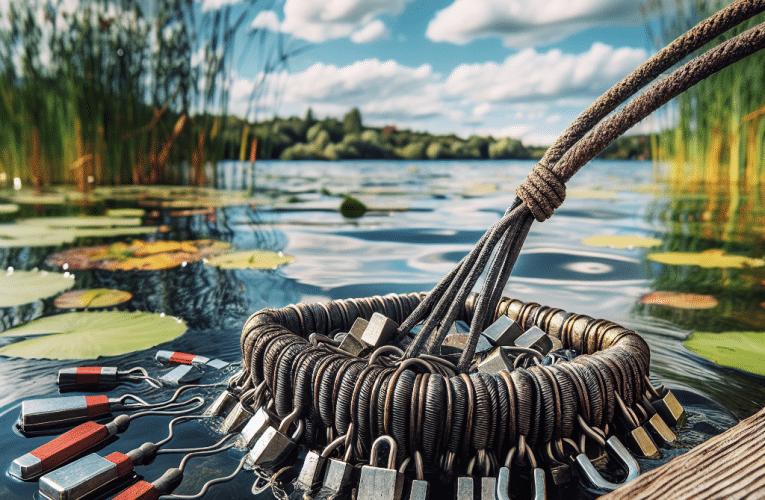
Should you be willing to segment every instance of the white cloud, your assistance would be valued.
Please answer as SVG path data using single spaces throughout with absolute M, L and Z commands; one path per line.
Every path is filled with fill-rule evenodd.
M 350 37 L 351 41 L 358 44 L 367 43 L 381 39 L 389 35 L 384 23 L 378 19 L 374 20 L 362 28 L 355 32 Z
M 477 39 L 493 37 L 501 38 L 506 46 L 516 48 L 545 45 L 559 41 L 570 35 L 594 26 L 612 25 L 633 25 L 643 23 L 644 19 L 639 9 L 640 3 L 633 0 L 579 0 L 575 2 L 568 0 L 548 0 L 544 2 L 531 2 L 527 0 L 455 0 L 452 4 L 437 13 L 428 25 L 426 36 L 433 41 L 464 44 Z
M 332 39 L 351 36 L 354 32 L 368 26 L 377 16 L 386 14 L 391 15 L 400 14 L 411 0 L 286 0 L 284 7 L 285 19 L 281 26 L 282 31 L 312 42 L 321 42 Z
M 275 32 L 279 32 L 281 29 L 280 22 L 275 12 L 273 11 L 262 11 L 254 18 L 250 26 L 255 29 L 266 29 Z
M 207 12 L 220 9 L 225 6 L 237 4 L 243 0 L 202 0 L 202 12 Z
M 644 49 L 622 48 L 617 49 L 600 43 L 595 43 L 589 51 L 578 55 L 566 54 L 556 49 L 541 54 L 532 49 L 526 49 L 508 58 L 501 64 L 491 62 L 468 65 L 464 64 L 454 69 L 445 82 L 445 90 L 448 94 L 470 99 L 474 102 L 518 102 L 587 96 L 597 96 L 611 85 L 630 72 L 648 57 Z
M 545 123 L 550 124 L 556 123 L 561 120 L 561 115 L 557 114 L 549 116 L 548 117 L 544 119 Z

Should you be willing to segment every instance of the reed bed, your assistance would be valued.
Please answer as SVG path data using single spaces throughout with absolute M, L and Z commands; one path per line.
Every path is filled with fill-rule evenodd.
M 279 70 L 289 55 L 278 34 L 247 32 L 245 20 L 253 13 L 254 0 L 244 8 L 227 6 L 205 13 L 195 0 L 156 0 L 150 12 L 143 12 L 138 0 L 81 0 L 74 10 L 65 1 L 41 1 L 37 2 L 10 2 L 6 12 L 0 12 L 0 122 L 4 130 L 0 137 L 0 188 L 30 186 L 40 189 L 56 184 L 75 184 L 82 192 L 94 185 L 164 183 L 204 185 L 211 181 L 205 174 L 205 166 L 222 158 L 230 146 L 224 138 L 224 131 L 246 139 L 250 133 L 245 121 L 227 116 L 235 58 L 246 57 L 265 72 Z M 242 33 L 251 39 L 246 53 L 235 49 L 234 41 Z M 266 92 L 258 87 L 251 104 Z

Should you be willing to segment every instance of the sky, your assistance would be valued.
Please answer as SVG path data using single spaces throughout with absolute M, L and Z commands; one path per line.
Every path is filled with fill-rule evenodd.
M 473 134 L 518 138 L 531 145 L 549 145 L 582 110 L 600 94 L 646 60 L 652 51 L 647 31 L 646 7 L 633 0 L 328 0 L 288 0 L 251 14 L 250 28 L 283 33 L 289 46 L 301 49 L 291 57 L 279 81 L 280 97 L 276 113 L 280 116 L 304 115 L 309 106 L 316 117 L 341 117 L 352 107 L 359 107 L 365 126 L 394 125 L 398 128 L 469 136 Z M 237 69 L 232 94 L 232 110 L 245 109 L 243 105 L 259 78 L 245 61 Z M 237 0 L 201 0 L 201 9 L 207 13 L 223 6 L 236 4 Z M 655 127 L 648 118 L 632 132 L 646 131 Z

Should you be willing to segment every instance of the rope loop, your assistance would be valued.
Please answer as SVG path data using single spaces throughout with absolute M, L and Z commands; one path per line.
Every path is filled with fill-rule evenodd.
M 534 166 L 532 171 L 516 189 L 517 196 L 523 200 L 538 222 L 542 222 L 552 216 L 554 212 L 565 200 L 566 190 L 565 184 L 561 180 L 552 170 L 544 159 Z

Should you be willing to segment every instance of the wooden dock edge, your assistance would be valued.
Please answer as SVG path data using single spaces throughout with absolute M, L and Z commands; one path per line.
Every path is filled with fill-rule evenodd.
M 737 499 L 765 499 L 765 407 L 756 414 L 742 421 L 734 427 L 661 466 L 645 473 L 609 494 L 599 497 L 599 500 L 691 499 L 695 500 L 718 499 L 732 500 Z

